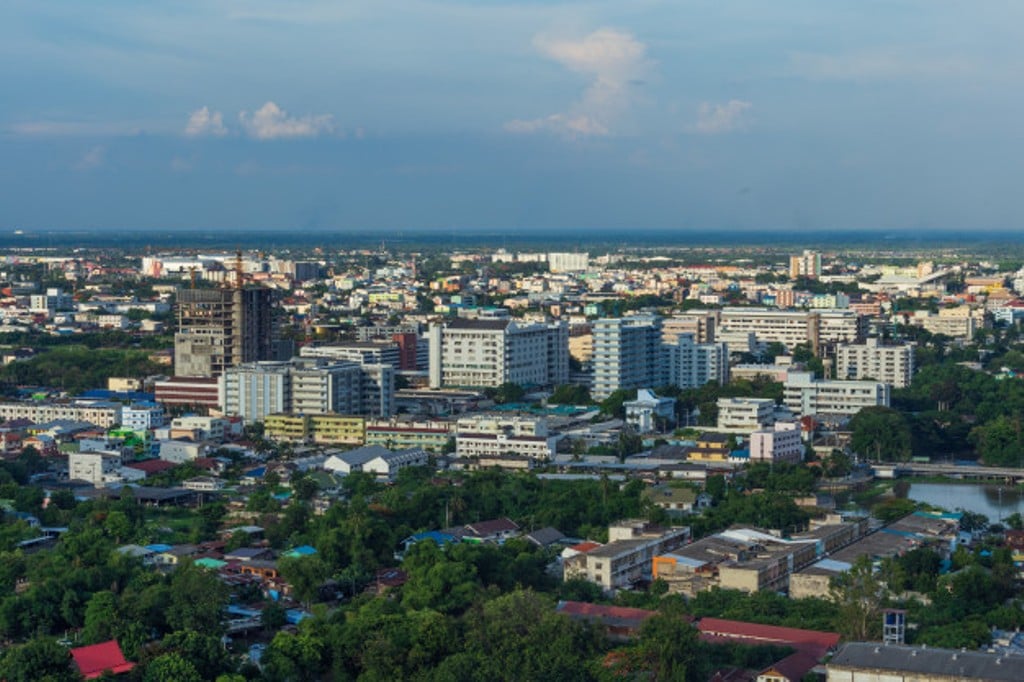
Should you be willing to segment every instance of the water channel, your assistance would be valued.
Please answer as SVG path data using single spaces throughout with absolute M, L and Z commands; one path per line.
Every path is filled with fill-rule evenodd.
M 921 483 L 911 482 L 907 496 L 911 500 L 922 502 L 952 511 L 960 509 L 985 515 L 991 523 L 998 523 L 1014 512 L 1024 515 L 1024 490 L 1019 486 L 1003 486 L 988 484 L 960 483 Z

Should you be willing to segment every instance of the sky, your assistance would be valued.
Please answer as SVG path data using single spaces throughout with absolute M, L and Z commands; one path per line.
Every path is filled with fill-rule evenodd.
M 1024 4 L 1018 0 L 953 1 L 941 0 L 591 0 L 4 0 L 0 5 L 0 230 L 272 230 L 393 232 L 398 230 L 493 231 L 763 230 L 1010 231 L 1024 226 Z

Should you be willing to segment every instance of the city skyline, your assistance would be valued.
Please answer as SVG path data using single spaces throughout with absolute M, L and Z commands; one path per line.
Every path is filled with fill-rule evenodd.
M 1021 169 L 1016 31 L 1024 8 L 1012 3 L 879 3 L 543 2 L 468 3 L 457 0 L 331 3 L 203 2 L 129 4 L 106 0 L 92 4 L 9 2 L 0 10 L 0 81 L 7 96 L 0 103 L 0 229 L 272 229 L 377 231 L 396 230 L 747 230 L 1015 230 L 1024 220 L 1024 208 L 1012 186 Z

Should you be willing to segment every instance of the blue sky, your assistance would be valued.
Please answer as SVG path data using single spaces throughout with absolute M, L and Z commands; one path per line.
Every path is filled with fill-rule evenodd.
M 3 0 L 0 17 L 0 228 L 403 230 L 407 229 L 784 230 L 1017 229 L 1024 221 L 1024 126 L 1024 2 L 1010 1 L 876 0 L 701 1 L 301 0 Z

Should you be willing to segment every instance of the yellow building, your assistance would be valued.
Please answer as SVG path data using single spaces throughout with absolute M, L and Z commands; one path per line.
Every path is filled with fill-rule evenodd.
M 278 413 L 268 415 L 264 422 L 264 434 L 268 439 L 301 442 L 305 442 L 309 434 L 309 424 L 307 416 Z
M 310 424 L 310 437 L 314 443 L 361 445 L 365 443 L 365 421 L 364 417 L 330 414 L 309 416 Z

